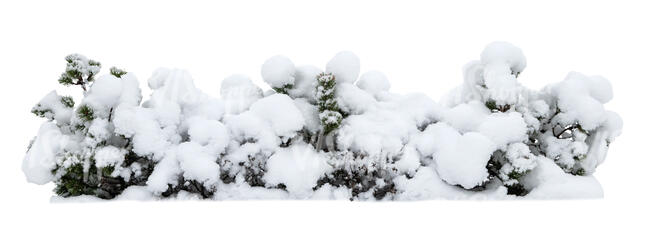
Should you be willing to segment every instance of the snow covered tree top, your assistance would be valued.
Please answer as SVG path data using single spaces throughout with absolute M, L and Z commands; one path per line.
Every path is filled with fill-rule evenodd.
M 85 92 L 86 89 L 86 84 L 93 81 L 95 75 L 99 72 L 101 68 L 101 64 L 95 60 L 89 59 L 82 55 L 78 54 L 71 54 L 65 57 L 67 65 L 64 73 L 62 73 L 59 79 L 59 83 L 67 86 L 72 85 L 80 85 Z

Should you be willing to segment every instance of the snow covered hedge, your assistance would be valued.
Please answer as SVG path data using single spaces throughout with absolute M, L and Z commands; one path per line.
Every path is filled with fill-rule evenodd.
M 438 103 L 422 94 L 391 94 L 388 78 L 380 72 L 366 72 L 359 77 L 360 63 L 357 55 L 342 51 L 325 65 L 325 71 L 313 66 L 295 66 L 289 58 L 274 56 L 262 65 L 261 76 L 274 89 L 265 92 L 245 76 L 235 75 L 222 80 L 220 99 L 208 96 L 196 88 L 187 71 L 172 69 L 157 69 L 147 83 L 154 93 L 143 103 L 138 81 L 133 74 L 113 67 L 109 73 L 99 76 L 101 63 L 77 54 L 66 56 L 67 68 L 58 81 L 64 85 L 80 86 L 84 97 L 78 104 L 70 97 L 50 92 L 32 109 L 33 113 L 46 119 L 29 147 L 22 166 L 28 181 L 37 184 L 56 183 L 55 194 L 64 197 L 76 196 L 129 199 L 193 198 L 226 199 L 339 199 L 362 200 L 413 200 L 439 198 L 453 199 L 558 198 L 602 197 L 602 188 L 591 175 L 604 159 L 609 145 L 621 132 L 622 120 L 616 113 L 606 110 L 604 104 L 612 99 L 612 87 L 605 78 L 572 72 L 563 81 L 549 85 L 540 91 L 529 90 L 517 81 L 527 63 L 520 49 L 508 43 L 497 42 L 487 45 L 479 60 L 468 63 L 464 69 L 464 83 Z

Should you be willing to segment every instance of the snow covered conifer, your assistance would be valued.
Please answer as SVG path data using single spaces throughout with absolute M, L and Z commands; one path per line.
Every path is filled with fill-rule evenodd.
M 50 178 L 56 185 L 55 192 L 62 196 L 93 195 L 102 198 L 112 198 L 119 194 L 130 184 L 141 184 L 144 176 L 145 181 L 153 165 L 151 161 L 133 153 L 130 139 L 114 132 L 113 115 L 118 106 L 138 106 L 141 98 L 137 80 L 125 71 L 112 67 L 109 75 L 103 75 L 96 79 L 101 63 L 77 54 L 73 54 L 66 57 L 67 65 L 65 70 L 58 81 L 65 85 L 80 85 L 84 91 L 84 97 L 77 107 L 71 97 L 59 96 L 54 91 L 49 94 L 31 110 L 37 115 L 56 121 L 58 129 L 47 132 L 56 132 L 60 141 L 60 145 L 54 149 L 43 148 L 42 146 L 30 147 L 24 163 L 25 172 L 29 179 L 37 180 L 32 176 L 40 172 L 36 170 L 48 170 L 53 174 Z M 49 154 L 44 157 L 51 157 L 51 163 L 45 166 L 36 163 L 32 154 Z M 43 140 L 48 140 L 49 136 L 39 133 L 36 141 L 43 145 Z
M 124 75 L 128 73 L 127 72 L 123 70 L 116 67 L 111 67 L 110 70 L 110 74 L 118 78 L 120 78 Z
M 67 64 L 66 71 L 60 75 L 59 82 L 62 84 L 67 86 L 72 85 L 80 85 L 85 92 L 87 89 L 87 85 L 94 80 L 94 76 L 99 72 L 101 68 L 101 64 L 95 60 L 89 59 L 82 55 L 78 54 L 71 54 L 65 57 Z
M 322 125 L 323 125 L 324 133 L 327 134 L 339 127 L 342 117 L 342 116 L 339 110 L 336 98 L 334 96 L 335 94 L 336 80 L 334 75 L 330 73 L 320 73 L 317 78 L 318 83 L 317 92 L 318 107 L 320 112 L 320 117 Z
M 344 51 L 336 54 L 326 65 L 326 70 L 317 76 L 316 81 L 317 82 L 315 95 L 319 113 L 319 118 L 321 122 L 322 131 L 318 139 L 316 147 L 317 151 L 321 148 L 322 143 L 326 143 L 329 150 L 333 150 L 333 140 L 329 140 L 323 141 L 323 139 L 332 139 L 331 132 L 338 128 L 345 115 L 340 108 L 338 103 L 338 99 L 336 92 L 337 84 L 342 83 L 354 83 L 357 79 L 360 69 L 360 62 L 358 57 L 352 52 Z
M 332 132 L 339 127 L 343 118 L 338 106 L 337 99 L 335 98 L 336 76 L 331 73 L 322 73 L 317 76 L 317 84 L 316 96 L 319 113 L 319 117 L 321 122 L 322 130 L 317 143 L 317 152 L 321 148 L 322 140 Z

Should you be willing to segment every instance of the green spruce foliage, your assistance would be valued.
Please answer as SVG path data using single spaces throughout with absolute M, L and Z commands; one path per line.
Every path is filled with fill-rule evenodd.
M 485 104 L 487 108 L 493 112 L 507 112 L 510 108 L 511 107 L 509 104 L 501 105 L 497 105 L 496 101 L 489 99 L 491 100 L 486 101 Z
M 121 69 L 115 67 L 111 67 L 110 70 L 110 74 L 118 78 L 120 78 L 124 75 L 128 73 L 127 72 Z
M 63 85 L 67 86 L 72 85 L 80 85 L 85 92 L 87 89 L 87 85 L 94 80 L 94 76 L 100 71 L 101 67 L 100 62 L 90 59 L 89 59 L 82 55 L 76 54 L 73 54 L 66 56 L 65 61 L 66 59 L 67 64 L 65 72 L 62 73 L 58 81 Z
M 317 80 L 318 84 L 316 93 L 317 103 L 319 111 L 319 117 L 323 128 L 324 134 L 328 134 L 334 130 L 338 128 L 341 123 L 343 117 L 340 111 L 335 95 L 336 80 L 334 75 L 330 73 L 322 73 L 317 76 Z
M 68 96 L 62 96 L 61 99 L 61 103 L 65 105 L 64 106 L 68 108 L 73 108 L 75 104 L 75 103 L 72 97 Z
M 44 108 L 41 104 L 38 104 L 32 108 L 31 113 L 32 113 L 39 117 L 51 119 L 50 120 L 54 119 L 52 114 L 51 116 L 52 110 L 48 108 Z
M 80 119 L 86 122 L 89 122 L 93 120 L 94 118 L 94 113 L 93 109 L 89 106 L 84 104 L 85 105 L 81 105 L 77 110 L 77 113 Z
M 277 93 L 289 95 L 289 90 L 293 89 L 293 84 L 287 84 L 282 87 L 274 87 L 273 90 L 277 92 Z

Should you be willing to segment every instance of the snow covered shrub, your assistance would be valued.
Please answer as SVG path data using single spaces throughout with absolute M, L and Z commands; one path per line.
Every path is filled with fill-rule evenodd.
M 144 184 L 153 166 L 150 160 L 133 153 L 130 139 L 115 131 L 114 119 L 116 110 L 124 106 L 139 106 L 141 98 L 136 77 L 124 71 L 112 67 L 111 74 L 94 78 L 100 70 L 100 63 L 77 54 L 66 56 L 67 66 L 59 81 L 62 85 L 80 85 L 84 91 L 84 97 L 77 106 L 70 96 L 59 96 L 55 91 L 49 92 L 31 111 L 38 116 L 47 118 L 49 122 L 43 124 L 36 139 L 31 145 L 23 164 L 23 168 L 29 180 L 36 183 L 44 183 L 52 181 L 56 184 L 55 192 L 61 196 L 93 195 L 103 198 L 112 198 L 119 194 L 128 186 Z M 88 91 L 87 85 L 91 85 Z
M 538 156 L 543 155 L 553 160 L 568 173 L 579 175 L 591 174 L 595 168 L 604 158 L 608 144 L 620 133 L 622 122 L 617 114 L 605 110 L 603 104 L 611 100 L 612 88 L 607 80 L 599 76 L 585 76 L 578 73 L 572 73 L 562 82 L 548 86 L 541 91 L 531 91 L 516 81 L 526 66 L 526 60 L 519 48 L 504 42 L 495 42 L 488 45 L 481 55 L 481 60 L 468 63 L 464 70 L 464 84 L 449 95 L 446 101 L 452 112 L 449 116 L 449 122 L 466 131 L 476 131 L 491 139 L 496 148 L 487 165 L 489 175 L 482 184 L 487 184 L 490 179 L 498 178 L 507 188 L 510 194 L 525 195 L 531 189 L 520 183 L 522 178 L 536 167 Z M 457 114 L 468 115 L 468 113 L 476 113 L 459 118 Z M 484 108 L 476 102 L 485 104 Z M 589 127 L 583 128 L 584 123 Z
M 299 137 L 298 132 L 303 129 L 305 123 L 302 114 L 291 99 L 287 95 L 281 94 L 274 94 L 261 99 L 253 104 L 248 111 L 238 115 L 230 116 L 226 116 L 225 123 L 230 129 L 232 140 L 229 145 L 229 151 L 222 160 L 222 165 L 226 168 L 222 177 L 224 182 L 241 184 L 244 182 L 251 186 L 266 186 L 263 177 L 266 171 L 266 163 L 270 156 L 281 148 L 294 144 L 293 141 L 301 141 L 295 138 Z
M 325 71 L 313 66 L 296 66 L 286 57 L 276 56 L 265 61 L 261 68 L 261 77 L 272 89 L 265 92 L 245 76 L 234 74 L 221 82 L 220 99 L 210 97 L 196 88 L 189 73 L 183 70 L 162 68 L 155 71 L 147 83 L 153 94 L 143 103 L 138 81 L 132 73 L 113 67 L 108 74 L 100 75 L 101 63 L 77 54 L 66 56 L 67 68 L 58 81 L 64 85 L 79 85 L 83 90 L 83 98 L 77 102 L 70 96 L 62 96 L 53 90 L 32 108 L 32 113 L 46 119 L 29 147 L 22 166 L 28 181 L 38 184 L 55 183 L 55 193 L 64 197 L 87 195 L 108 199 L 208 198 L 213 199 L 335 199 L 358 200 L 407 200 L 440 198 L 457 199 L 559 198 L 602 197 L 602 189 L 591 175 L 604 159 L 609 146 L 621 132 L 622 120 L 616 113 L 605 109 L 604 104 L 613 99 L 612 87 L 604 77 L 570 73 L 563 81 L 549 85 L 540 91 L 530 90 L 518 82 L 526 65 L 526 59 L 519 48 L 503 41 L 488 44 L 478 60 L 467 64 L 463 70 L 464 83 L 448 94 L 440 104 L 422 94 L 396 94 L 391 92 L 388 77 L 380 72 L 370 71 L 360 75 L 360 58 L 349 52 L 339 52 L 325 66 Z
M 586 76 L 572 71 L 562 82 L 547 86 L 543 92 L 543 97 L 549 105 L 549 111 L 542 120 L 538 136 L 540 153 L 552 159 L 565 171 L 579 175 L 593 174 L 597 165 L 603 162 L 609 145 L 620 133 L 622 126 L 622 121 L 619 115 L 611 111 L 606 110 L 603 105 L 613 98 L 612 86 L 605 78 L 598 76 Z

